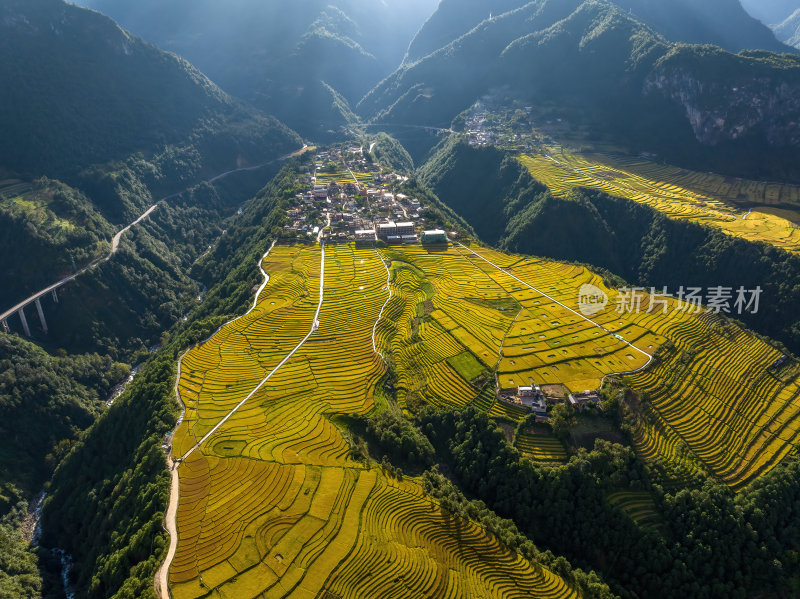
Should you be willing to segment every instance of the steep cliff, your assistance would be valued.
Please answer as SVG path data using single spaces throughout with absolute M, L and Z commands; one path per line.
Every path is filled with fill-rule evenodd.
M 699 48 L 677 47 L 659 61 L 644 83 L 644 95 L 659 94 L 682 105 L 698 141 L 709 146 L 757 135 L 762 136 L 773 146 L 791 146 L 800 144 L 800 57 L 754 52 L 733 55 L 711 47 Z

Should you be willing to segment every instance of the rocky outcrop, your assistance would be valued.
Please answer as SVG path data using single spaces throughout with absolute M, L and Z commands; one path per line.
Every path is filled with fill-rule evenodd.
M 755 135 L 764 136 L 771 146 L 800 146 L 800 82 L 787 82 L 785 77 L 773 77 L 766 75 L 751 78 L 745 75 L 734 78 L 699 77 L 693 68 L 685 66 L 659 66 L 644 80 L 644 95 L 660 94 L 682 105 L 698 141 L 706 145 L 715 145 L 724 142 L 737 140 Z

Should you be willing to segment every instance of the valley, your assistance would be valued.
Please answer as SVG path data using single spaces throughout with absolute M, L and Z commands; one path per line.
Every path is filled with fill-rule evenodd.
M 719 314 L 693 310 L 644 294 L 641 314 L 614 310 L 624 292 L 607 287 L 600 276 L 583 267 L 498 252 L 471 242 L 421 243 L 398 239 L 389 243 L 375 239 L 381 217 L 378 205 L 390 191 L 359 209 L 375 218 L 370 238 L 350 238 L 308 230 L 304 239 L 274 244 L 259 263 L 265 278 L 249 313 L 223 326 L 180 358 L 177 391 L 185 412 L 172 439 L 173 475 L 179 477 L 176 553 L 158 579 L 176 597 L 200 597 L 215 594 L 315 597 L 324 592 L 341 598 L 402 588 L 404 594 L 461 596 L 492 588 L 492 596 L 566 596 L 568 585 L 546 569 L 510 552 L 473 522 L 449 519 L 440 504 L 421 493 L 422 480 L 358 455 L 349 419 L 383 413 L 419 414 L 426 406 L 452 410 L 472 406 L 516 427 L 535 413 L 521 396 L 522 388 L 565 389 L 571 398 L 547 396 L 545 412 L 591 390 L 627 388 L 638 397 L 624 405 L 635 448 L 645 458 L 688 480 L 703 472 L 738 490 L 769 471 L 793 450 L 800 425 L 800 371 L 777 365 L 782 354 Z M 569 454 L 557 437 L 537 433 L 516 438 L 519 448 L 540 464 L 563 463 Z M 330 214 L 346 194 L 324 170 L 296 177 L 301 189 L 327 184 L 326 194 L 303 209 L 293 208 L 295 222 L 321 205 Z M 609 310 L 590 318 L 578 312 L 579 289 L 590 283 L 609 295 Z M 640 509 L 619 490 L 614 501 L 623 511 Z M 335 169 L 354 177 L 359 153 Z M 633 516 L 645 528 L 658 519 L 651 510 Z M 331 150 L 316 156 L 318 160 L 345 155 Z M 365 220 L 352 220 L 351 231 L 368 226 Z M 474 559 L 461 553 L 466 542 Z
M 0 97 L 0 436 L 0 596 L 12 599 L 386 598 L 777 599 L 800 593 L 800 67 L 795 9 L 786 0 L 492 0 L 307 0 L 299 4 L 266 0 L 78 0 L 0 0 L 0 76 L 10 83 Z

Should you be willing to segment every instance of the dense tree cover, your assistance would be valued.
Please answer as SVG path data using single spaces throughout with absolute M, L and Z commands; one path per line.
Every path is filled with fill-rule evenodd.
M 248 200 L 279 167 L 277 162 L 258 169 L 233 174 L 212 184 L 203 182 L 161 203 L 151 215 L 123 236 L 119 251 L 113 257 L 59 290 L 60 302 L 55 304 L 45 297 L 45 310 L 50 331 L 46 337 L 38 328 L 38 319 L 32 317 L 29 309 L 28 319 L 38 339 L 52 346 L 67 348 L 71 351 L 100 351 L 110 353 L 115 359 L 132 360 L 131 353 L 144 351 L 158 340 L 162 332 L 196 305 L 201 286 L 187 275 L 198 258 L 208 250 L 232 222 L 238 208 Z M 115 193 L 130 194 L 131 198 L 151 197 L 147 189 L 126 183 L 124 187 L 117 187 Z M 19 321 L 13 317 L 9 322 L 14 330 L 20 331 Z M 131 171 L 131 175 L 137 182 L 139 175 Z
M 760 286 L 763 291 L 758 314 L 733 314 L 756 331 L 781 341 L 793 351 L 800 351 L 800 285 L 800 258 L 766 243 L 757 243 L 727 235 L 719 230 L 682 220 L 670 219 L 650 207 L 590 190 L 579 190 L 566 199 L 554 198 L 548 194 L 517 215 L 510 225 L 501 246 L 510 250 L 562 259 L 590 262 L 613 271 L 634 284 L 661 289 L 666 285 L 674 294 L 681 286 L 707 288 L 721 285 L 738 289 L 741 285 L 750 290 Z M 583 242 L 573 243 L 579 237 Z
M 529 538 L 521 533 L 513 521 L 501 518 L 480 500 L 467 500 L 461 491 L 447 478 L 440 473 L 437 466 L 423 474 L 423 484 L 426 492 L 437 499 L 442 507 L 453 516 L 478 522 L 498 538 L 505 547 L 519 552 L 530 561 L 543 564 L 579 589 L 584 597 L 603 599 L 615 597 L 607 586 L 594 571 L 587 574 L 579 569 L 574 569 L 563 556 L 555 557 L 551 551 L 540 552 Z
M 256 160 L 284 147 L 299 148 L 298 138 L 278 122 L 239 105 L 184 60 L 160 50 L 123 31 L 112 20 L 100 14 L 57 0 L 44 0 L 33 3 L 22 0 L 10 0 L 0 5 L 0 51 L 6 58 L 0 66 L 2 80 L 16 82 L 6 88 L 0 104 L 0 127 L 5 132 L 0 145 L 0 163 L 10 169 L 33 175 L 63 175 L 96 163 L 125 158 L 136 151 L 152 152 L 169 144 L 189 143 L 208 159 L 212 170 L 235 163 L 241 157 Z
M 437 0 L 409 0 L 385 2 L 365 2 L 361 0 L 306 0 L 301 3 L 276 0 L 237 0 L 233 6 L 206 0 L 175 0 L 166 5 L 159 0 L 82 0 L 84 4 L 111 16 L 127 28 L 151 42 L 188 59 L 227 91 L 274 115 L 305 136 L 320 142 L 343 137 L 341 128 L 349 125 L 354 119 L 348 103 L 354 103 L 401 62 L 409 41 L 435 7 Z
M 434 462 L 434 450 L 429 441 L 412 423 L 395 410 L 390 410 L 371 416 L 353 416 L 351 428 L 366 439 L 368 448 L 365 452 L 361 437 L 357 437 L 352 454 L 358 459 L 366 459 L 370 457 L 379 460 L 389 460 L 393 465 L 418 469 L 432 466 Z
M 371 155 L 377 163 L 388 166 L 397 171 L 403 173 L 409 173 L 413 171 L 414 167 L 414 162 L 412 158 L 400 142 L 386 133 L 381 132 L 373 136 L 368 137 L 367 142 L 372 148 Z
M 517 3 L 518 9 L 494 14 L 487 20 L 490 9 L 470 1 L 464 12 L 474 11 L 475 26 L 419 60 L 406 62 L 358 102 L 359 113 L 386 126 L 426 125 L 447 128 L 455 117 L 485 95 L 501 91 L 528 104 L 554 108 L 573 134 L 664 156 L 669 162 L 692 168 L 748 177 L 799 178 L 796 124 L 800 104 L 793 99 L 800 84 L 800 59 L 789 55 L 750 52 L 734 55 L 716 48 L 672 44 L 616 3 L 594 0 L 538 0 Z M 625 5 L 636 4 L 645 12 L 661 12 L 661 3 L 625 1 Z M 460 12 L 454 19 L 431 19 L 430 24 L 446 28 L 462 19 Z M 459 12 L 460 2 L 443 2 L 442 11 Z M 781 108 L 768 111 L 751 108 L 766 102 Z M 664 14 L 673 15 L 675 1 Z M 695 3 L 679 3 L 689 9 Z
M 41 593 L 42 583 L 38 568 L 38 560 L 35 553 L 28 545 L 21 532 L 21 524 L 27 512 L 27 503 L 22 492 L 10 483 L 0 484 L 0 597 L 6 598 L 27 597 L 37 597 Z
M 36 345 L 12 335 L 0 334 L 0 435 L 4 439 L 0 451 L 0 482 L 9 481 L 23 489 L 30 496 L 45 482 L 60 455 L 65 452 L 81 431 L 89 427 L 105 406 L 105 401 L 112 387 L 128 376 L 128 366 L 114 362 L 110 357 L 97 355 L 52 356 Z M 4 511 L 0 504 L 0 517 Z
M 420 425 L 465 491 L 474 495 L 502 517 L 511 518 L 522 531 L 542 546 L 586 569 L 596 569 L 619 595 L 626 597 L 744 597 L 754 592 L 784 591 L 794 571 L 800 540 L 796 525 L 785 525 L 798 517 L 798 464 L 793 461 L 769 474 L 737 497 L 728 489 L 708 481 L 700 488 L 671 493 L 652 483 L 647 469 L 630 448 L 598 441 L 593 451 L 580 450 L 567 465 L 556 467 L 539 466 L 526 459 L 507 443 L 504 435 L 486 415 L 470 408 L 460 411 L 428 410 L 420 416 Z M 650 490 L 666 521 L 664 533 L 641 528 L 604 498 L 609 491 L 622 490 Z
M 31 190 L 18 197 L 0 203 L 0 253 L 3 257 L 0 273 L 5 283 L 0 290 L 0 305 L 6 308 L 72 271 L 74 267 L 81 267 L 109 251 L 113 228 L 94 208 L 90 200 L 82 193 L 62 183 L 42 178 L 34 182 Z
M 438 145 L 430 160 L 419 169 L 419 177 L 443 202 L 471 224 L 480 238 L 489 243 L 496 244 L 502 239 L 509 222 L 517 212 L 531 203 L 547 190 L 545 186 L 533 180 L 521 164 L 505 152 L 492 146 L 481 148 L 471 147 L 461 135 L 451 135 Z
M 645 0 L 611 0 L 623 9 L 630 11 L 654 29 L 674 41 L 705 44 L 715 44 L 736 52 L 743 49 L 762 48 L 780 52 L 784 50 L 767 28 L 747 14 L 737 0 L 713 0 L 702 3 L 688 2 L 684 0 L 665 0 L 656 4 Z M 488 7 L 480 0 L 444 0 L 434 14 L 418 33 L 412 42 L 408 54 L 408 61 L 418 60 L 450 43 L 468 32 L 489 17 Z M 532 0 L 498 0 L 491 5 L 491 12 L 495 17 L 528 4 Z M 782 21 L 785 16 L 766 22 L 775 23 Z M 744 0 L 751 3 L 757 0 Z
M 437 226 L 447 231 L 455 231 L 467 236 L 474 236 L 475 232 L 470 224 L 468 223 L 451 208 L 444 203 L 426 186 L 419 181 L 416 177 L 412 176 L 409 180 L 401 185 L 397 191 L 410 197 L 419 199 L 424 207 L 423 216 L 427 221 L 426 226 Z
M 293 197 L 297 163 L 292 163 L 231 222 L 230 236 L 224 236 L 202 262 L 199 272 L 210 289 L 205 302 L 193 308 L 186 321 L 179 321 L 164 338 L 167 344 L 150 359 L 127 391 L 89 430 L 70 452 L 56 471 L 43 512 L 44 544 L 64 549 L 74 557 L 77 594 L 83 597 L 153 597 L 153 578 L 168 544 L 161 525 L 168 494 L 169 478 L 161 445 L 165 436 L 174 426 L 178 411 L 173 389 L 177 357 L 188 347 L 207 338 L 223 323 L 244 310 L 260 277 L 256 264 L 285 218 L 285 198 Z

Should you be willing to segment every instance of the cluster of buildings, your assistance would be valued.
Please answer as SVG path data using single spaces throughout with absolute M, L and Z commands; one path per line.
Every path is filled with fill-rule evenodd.
M 292 221 L 284 227 L 286 233 L 328 240 L 371 242 L 382 241 L 388 244 L 435 243 L 447 243 L 448 235 L 440 229 L 426 228 L 425 211 L 419 200 L 394 191 L 397 185 L 408 179 L 393 172 L 388 172 L 364 158 L 362 148 L 352 147 L 345 150 L 334 149 L 316 154 L 314 168 L 299 181 L 305 189 L 296 195 L 294 204 L 287 214 Z
M 528 386 L 519 386 L 515 389 L 501 391 L 499 398 L 503 401 L 528 408 L 535 416 L 536 422 L 547 422 L 549 418 L 548 411 L 548 404 L 563 402 L 564 398 L 548 397 L 539 386 L 533 384 Z M 596 405 L 600 403 L 600 397 L 598 391 L 585 391 L 581 393 L 568 394 L 567 400 L 575 409 L 579 411 L 590 405 Z

